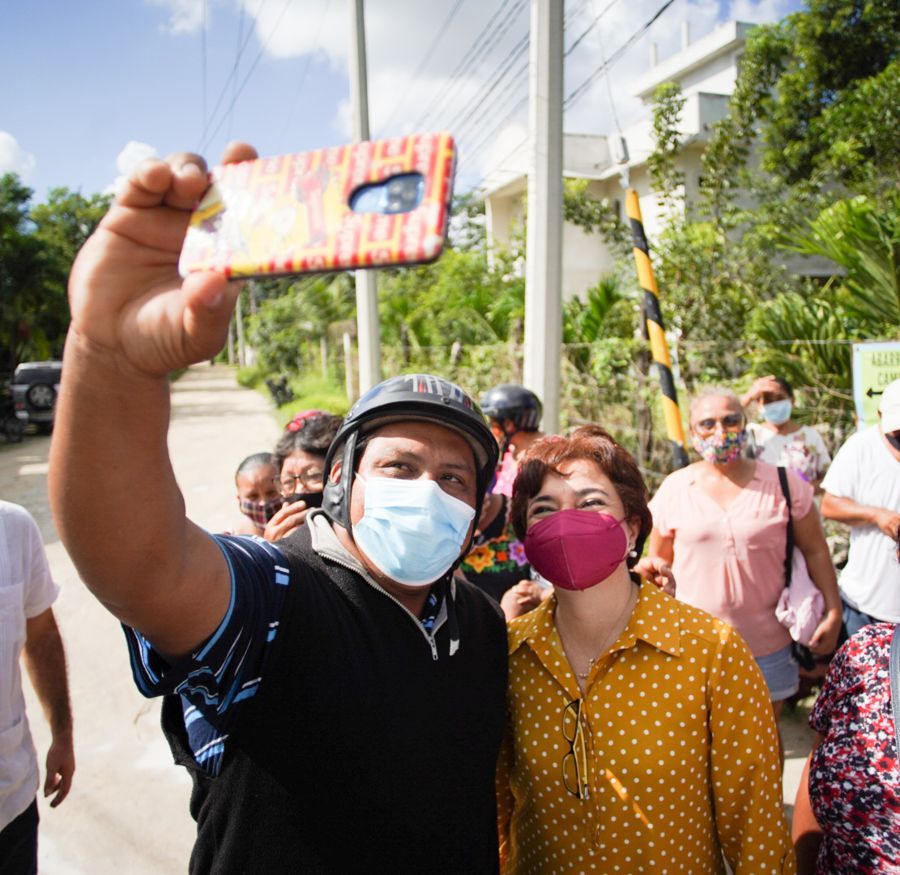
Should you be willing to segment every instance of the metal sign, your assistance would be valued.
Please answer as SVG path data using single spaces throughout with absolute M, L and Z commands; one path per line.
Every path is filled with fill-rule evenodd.
M 895 380 L 900 378 L 900 341 L 888 342 L 854 343 L 852 363 L 853 369 L 853 394 L 859 430 L 878 422 L 878 408 L 884 388 Z

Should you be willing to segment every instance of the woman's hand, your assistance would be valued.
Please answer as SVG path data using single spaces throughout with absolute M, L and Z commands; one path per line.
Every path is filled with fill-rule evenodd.
M 551 594 L 552 590 L 543 588 L 532 580 L 522 580 L 506 591 L 501 600 L 500 605 L 507 620 L 511 620 L 522 615 L 539 606 L 543 600 Z
M 676 593 L 676 582 L 670 563 L 660 556 L 648 555 L 639 560 L 632 570 L 643 578 L 654 584 L 667 594 L 675 598 Z
M 766 375 L 755 380 L 748 391 L 741 398 L 742 406 L 746 407 L 753 402 L 759 402 L 761 398 L 764 394 L 770 394 L 779 395 L 784 391 L 776 381 L 774 375 Z
M 274 514 L 265 527 L 263 534 L 264 539 L 271 542 L 284 538 L 304 523 L 311 508 L 302 500 L 286 504 Z
M 810 651 L 817 655 L 827 655 L 833 653 L 836 648 L 841 629 L 842 619 L 842 613 L 840 609 L 827 610 L 810 640 L 809 647 Z

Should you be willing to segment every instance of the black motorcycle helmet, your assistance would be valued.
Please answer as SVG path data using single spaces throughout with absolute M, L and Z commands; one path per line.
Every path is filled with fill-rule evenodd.
M 481 398 L 481 407 L 484 415 L 498 423 L 505 434 L 509 436 L 517 431 L 534 431 L 538 429 L 542 414 L 542 403 L 534 392 L 518 384 L 500 384 L 487 391 Z M 512 429 L 507 427 L 507 423 L 511 424 Z
M 380 427 L 392 422 L 418 420 L 433 422 L 456 431 L 469 443 L 475 455 L 477 472 L 475 520 L 479 518 L 484 495 L 494 474 L 498 460 L 498 446 L 477 404 L 459 386 L 434 375 L 415 374 L 393 377 L 375 386 L 355 403 L 338 430 L 325 458 L 326 484 L 324 488 L 322 508 L 331 520 L 350 530 L 349 498 L 353 476 L 358 464 L 357 448 L 360 438 Z M 330 472 L 337 458 L 342 458 L 341 476 L 337 482 L 330 480 Z

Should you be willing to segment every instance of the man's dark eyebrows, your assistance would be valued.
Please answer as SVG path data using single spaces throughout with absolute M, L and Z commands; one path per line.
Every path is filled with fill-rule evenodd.
M 443 463 L 444 467 L 451 470 L 462 470 L 470 473 L 475 471 L 475 466 L 473 461 L 472 463 L 466 462 L 467 463 L 459 462 L 450 461 Z

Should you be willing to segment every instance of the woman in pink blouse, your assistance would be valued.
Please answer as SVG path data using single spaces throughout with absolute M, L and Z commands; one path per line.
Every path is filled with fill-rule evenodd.
M 668 476 L 650 504 L 654 521 L 649 552 L 672 563 L 678 598 L 730 623 L 746 640 L 766 680 L 777 718 L 784 700 L 798 689 L 798 669 L 791 656 L 791 636 L 775 617 L 775 607 L 784 585 L 784 564 L 789 510 L 780 486 L 776 466 L 743 457 L 747 422 L 738 397 L 729 391 L 715 389 L 695 398 L 690 407 L 692 441 L 701 460 Z M 814 654 L 827 654 L 835 649 L 841 625 L 841 610 L 835 574 L 810 485 L 788 471 L 795 542 L 804 555 L 811 577 L 824 596 L 825 613 L 809 645 Z

